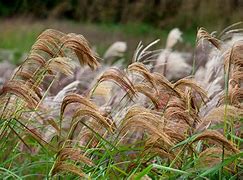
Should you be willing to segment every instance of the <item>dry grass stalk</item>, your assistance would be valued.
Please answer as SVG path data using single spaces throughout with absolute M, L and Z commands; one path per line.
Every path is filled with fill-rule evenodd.
M 19 81 L 21 80 L 16 81 L 14 80 L 10 80 L 12 81 L 8 81 L 3 87 L 0 94 L 2 98 L 6 95 L 9 94 L 13 94 L 20 98 L 21 99 L 25 101 L 30 109 L 34 109 L 36 107 L 40 100 L 39 93 L 38 91 L 34 91 L 33 87 L 31 90 L 30 86 L 29 86 L 23 82 Z
M 200 153 L 199 155 L 199 159 L 197 160 L 196 165 L 197 168 L 210 168 L 214 166 L 215 166 L 221 162 L 222 162 L 222 155 L 223 151 L 222 148 L 216 147 L 210 147 Z M 231 152 L 226 150 L 224 152 L 224 157 L 226 158 L 230 156 Z M 232 164 L 228 165 L 229 166 L 223 167 L 229 170 L 233 170 L 233 168 Z
M 112 81 L 116 83 L 119 86 L 126 92 L 127 92 L 130 98 L 132 98 L 136 93 L 136 91 L 133 84 L 126 75 L 126 74 L 122 72 L 118 69 L 114 68 L 111 68 L 105 72 L 98 80 L 98 84 L 104 81 Z
M 230 64 L 236 66 L 242 67 L 243 65 L 243 54 L 242 56 L 243 48 L 243 41 L 238 41 L 234 43 L 233 46 L 226 51 L 224 57 L 225 70 L 227 73 L 228 67 L 229 69 L 228 65 Z
M 130 108 L 122 122 L 120 133 L 125 133 L 128 131 L 132 129 L 142 129 L 142 132 L 148 132 L 149 136 L 157 136 L 163 141 L 165 146 L 170 147 L 173 145 L 173 144 L 169 136 L 165 133 L 160 130 L 164 128 L 164 122 L 163 118 L 150 112 L 149 110 L 142 107 L 134 107 Z
M 66 172 L 70 172 L 75 174 L 81 177 L 86 177 L 86 175 L 82 172 L 80 168 L 70 163 L 66 163 L 66 162 L 59 161 L 55 166 L 51 173 L 52 176 L 56 175 L 58 173 Z
M 157 87 L 159 90 L 160 91 L 167 94 L 171 96 L 173 96 L 181 98 L 181 96 L 182 94 L 175 89 L 173 88 L 173 84 L 168 81 L 164 76 L 158 73 L 153 73 L 153 77 L 156 83 Z
M 225 108 L 224 106 L 220 106 L 216 108 L 215 108 L 209 112 L 206 116 L 202 118 L 201 123 L 197 125 L 196 130 L 197 131 L 202 131 L 210 127 L 211 126 L 218 124 L 223 123 L 224 119 L 224 117 L 227 121 L 227 123 L 231 123 L 229 122 L 233 120 L 233 121 L 235 125 L 239 124 L 237 123 L 241 116 L 242 118 L 243 114 L 243 110 L 234 106 L 227 105 L 227 114 L 225 118 Z
M 72 117 L 72 119 L 77 119 L 78 117 L 85 116 L 89 116 L 97 120 L 101 124 L 108 129 L 108 130 L 113 131 L 115 127 L 115 124 L 108 118 L 103 116 L 101 112 L 99 111 L 98 107 L 89 100 L 86 98 L 76 94 L 69 94 L 71 95 L 67 95 L 64 99 L 61 106 L 61 110 L 60 115 L 61 115 L 61 119 L 63 119 L 64 112 L 67 106 L 73 103 L 77 103 L 79 104 L 76 109 Z
M 233 44 L 233 46 L 226 52 L 225 59 L 225 70 L 227 73 L 229 81 L 227 82 L 229 87 L 229 95 L 228 93 L 229 99 L 229 103 L 236 106 L 240 107 L 242 106 L 243 94 L 242 85 L 243 75 L 242 71 L 243 63 L 243 58 L 242 54 L 243 50 L 243 41 L 238 41 Z
M 165 159 L 169 158 L 167 159 L 172 160 L 175 158 L 175 154 L 169 150 L 169 148 L 164 146 L 163 140 L 161 141 L 160 137 L 156 136 L 151 136 L 146 142 L 145 147 L 144 154 L 149 153 L 155 153 L 153 154 L 158 155 L 162 158 L 167 158 Z
M 192 143 L 196 141 L 207 139 L 211 141 L 217 142 L 217 143 L 222 145 L 227 149 L 230 151 L 237 153 L 241 152 L 240 151 L 240 150 L 236 148 L 234 144 L 233 144 L 228 140 L 220 133 L 218 131 L 212 130 L 206 130 L 204 131 L 193 140 L 195 141 L 192 141 Z
M 58 154 L 58 156 L 60 160 L 60 161 L 64 161 L 69 159 L 75 161 L 84 163 L 90 166 L 94 165 L 93 164 L 92 161 L 88 158 L 86 156 L 82 155 L 82 152 L 78 149 L 73 148 L 69 147 L 71 148 L 65 148 L 61 149 L 61 150 Z
M 87 40 L 81 35 L 73 34 L 75 33 L 69 33 L 71 34 L 67 34 L 67 36 L 63 37 L 62 41 L 64 46 L 73 50 L 77 56 L 81 65 L 86 65 L 86 64 L 92 69 L 96 69 L 99 64 L 92 52 L 90 48 L 89 47 Z
M 156 108 L 157 109 L 161 108 L 162 107 L 160 102 L 161 96 L 159 99 L 153 89 L 146 84 L 142 83 L 144 84 L 136 84 L 135 87 L 136 91 L 143 94 L 150 99 Z
M 72 93 L 68 95 L 63 99 L 60 111 L 61 118 L 63 118 L 64 112 L 65 110 L 68 105 L 73 103 L 77 103 L 81 105 L 83 105 L 91 109 L 98 109 L 98 107 L 87 98 L 77 94 Z
M 102 126 L 106 127 L 109 131 L 113 132 L 115 128 L 115 124 L 113 123 L 112 122 L 109 118 L 103 116 L 99 110 L 97 109 L 84 108 L 80 107 L 81 108 L 77 110 L 74 114 L 72 118 L 75 119 L 76 119 L 83 116 L 87 116 L 91 117 L 99 122 Z
M 200 28 L 197 33 L 197 42 L 199 42 L 201 40 L 206 40 L 210 42 L 218 49 L 222 48 L 221 47 L 221 42 L 216 38 L 209 34 L 204 28 Z
M 136 62 L 128 66 L 128 71 L 135 72 L 136 72 L 142 75 L 142 77 L 144 77 L 146 81 L 150 83 L 155 90 L 157 90 L 156 87 L 157 87 L 154 79 L 153 76 L 145 66 L 145 65 L 141 63 Z
M 60 72 L 68 76 L 72 75 L 74 70 L 74 64 L 72 64 L 72 59 L 65 57 L 55 57 L 57 58 L 53 58 L 48 61 L 46 67 L 47 71 L 51 74 L 57 74 L 55 73 Z
M 198 93 L 202 99 L 202 100 L 207 98 L 207 94 L 203 88 L 198 85 L 197 85 L 195 81 L 191 79 L 184 78 L 179 80 L 173 84 L 173 88 L 176 88 L 174 89 L 178 88 L 182 90 L 186 87 L 189 87 L 195 91 L 195 93 Z

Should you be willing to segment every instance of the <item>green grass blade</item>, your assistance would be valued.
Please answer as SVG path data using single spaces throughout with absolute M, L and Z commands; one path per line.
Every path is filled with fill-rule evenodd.
M 189 173 L 185 171 L 180 170 L 169 167 L 164 166 L 155 164 L 153 164 L 153 167 L 159 169 L 169 171 L 176 173 L 181 174 L 189 175 Z
M 134 179 L 135 180 L 139 180 L 151 171 L 153 167 L 153 164 L 150 165 L 144 169 L 142 169 L 144 170 L 139 173 L 138 174 Z
M 17 179 L 19 180 L 23 179 L 16 174 L 10 171 L 9 170 L 2 167 L 0 167 L 0 171 L 4 171 L 5 172 L 10 176 L 12 176 L 12 177 Z

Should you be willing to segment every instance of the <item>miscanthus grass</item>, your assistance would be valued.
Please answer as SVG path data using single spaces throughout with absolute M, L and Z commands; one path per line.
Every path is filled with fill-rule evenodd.
M 10 80 L 4 83 L 1 89 L 0 98 L 0 179 L 145 179 L 240 179 L 243 175 L 242 129 L 243 113 L 242 104 L 243 92 L 242 87 L 243 71 L 243 41 L 233 41 L 233 35 L 238 34 L 243 30 L 235 28 L 240 24 L 236 24 L 226 29 L 220 34 L 210 34 L 204 28 L 199 29 L 197 37 L 197 47 L 208 48 L 207 53 L 203 51 L 198 52 L 206 57 L 203 64 L 197 64 L 197 56 L 194 57 L 193 68 L 184 58 L 179 58 L 177 62 L 170 57 L 179 57 L 181 53 L 173 52 L 173 47 L 169 45 L 169 54 L 165 55 L 163 50 L 149 50 L 157 41 L 153 42 L 145 47 L 140 43 L 134 53 L 131 64 L 126 67 L 118 65 L 100 65 L 100 59 L 91 49 L 86 39 L 81 35 L 71 33 L 67 34 L 51 29 L 44 31 L 37 39 L 25 61 L 14 72 Z M 192 75 L 184 77 L 188 71 L 176 67 L 176 63 L 182 63 L 192 71 Z M 174 44 L 176 40 L 170 37 L 174 41 L 167 44 Z

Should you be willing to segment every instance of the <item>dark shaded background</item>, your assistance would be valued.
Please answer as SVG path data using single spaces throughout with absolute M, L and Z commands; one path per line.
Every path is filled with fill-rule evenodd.
M 243 0 L 62 0 L 64 1 L 56 0 L 17 0 L 13 1 L 7 0 L 0 0 L 0 16 L 3 17 L 30 16 L 40 19 L 52 18 L 57 19 L 71 19 L 77 21 L 97 23 L 118 23 L 141 22 L 153 25 L 156 27 L 169 29 L 174 27 L 178 27 L 184 29 L 193 29 L 199 26 L 216 29 L 221 29 L 230 24 L 243 20 Z

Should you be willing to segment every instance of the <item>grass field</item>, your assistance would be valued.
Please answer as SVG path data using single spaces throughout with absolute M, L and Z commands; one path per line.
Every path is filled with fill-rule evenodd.
M 167 179 L 206 179 L 235 180 L 243 178 L 243 93 L 242 89 L 243 45 L 241 28 L 236 29 L 240 23 L 228 27 L 223 33 L 211 34 L 201 27 L 193 41 L 193 32 L 185 36 L 186 42 L 178 45 L 178 51 L 172 50 L 180 37 L 179 29 L 173 29 L 167 37 L 168 32 L 152 28 L 146 25 L 98 25 L 51 21 L 37 22 L 25 21 L 21 20 L 2 21 L 0 32 L 0 47 L 14 50 L 16 54 L 14 62 L 21 65 L 16 68 L 12 67 L 12 75 L 3 80 L 6 69 L 2 63 L 0 69 L 2 83 L 0 87 L 0 179 L 130 179 L 134 180 Z M 104 53 L 109 44 L 117 40 L 125 40 L 131 48 L 128 54 L 110 53 L 116 61 L 112 64 L 108 60 L 104 61 L 95 54 L 90 45 L 96 46 L 100 54 Z M 17 57 L 26 51 L 28 55 L 23 62 L 19 62 Z M 193 42 L 196 42 L 195 50 L 186 54 L 182 50 L 192 50 Z M 163 39 L 158 45 L 151 41 L 159 37 Z M 119 58 L 126 59 L 127 64 L 120 63 Z M 139 40 L 145 41 L 146 45 L 140 43 L 136 49 Z

